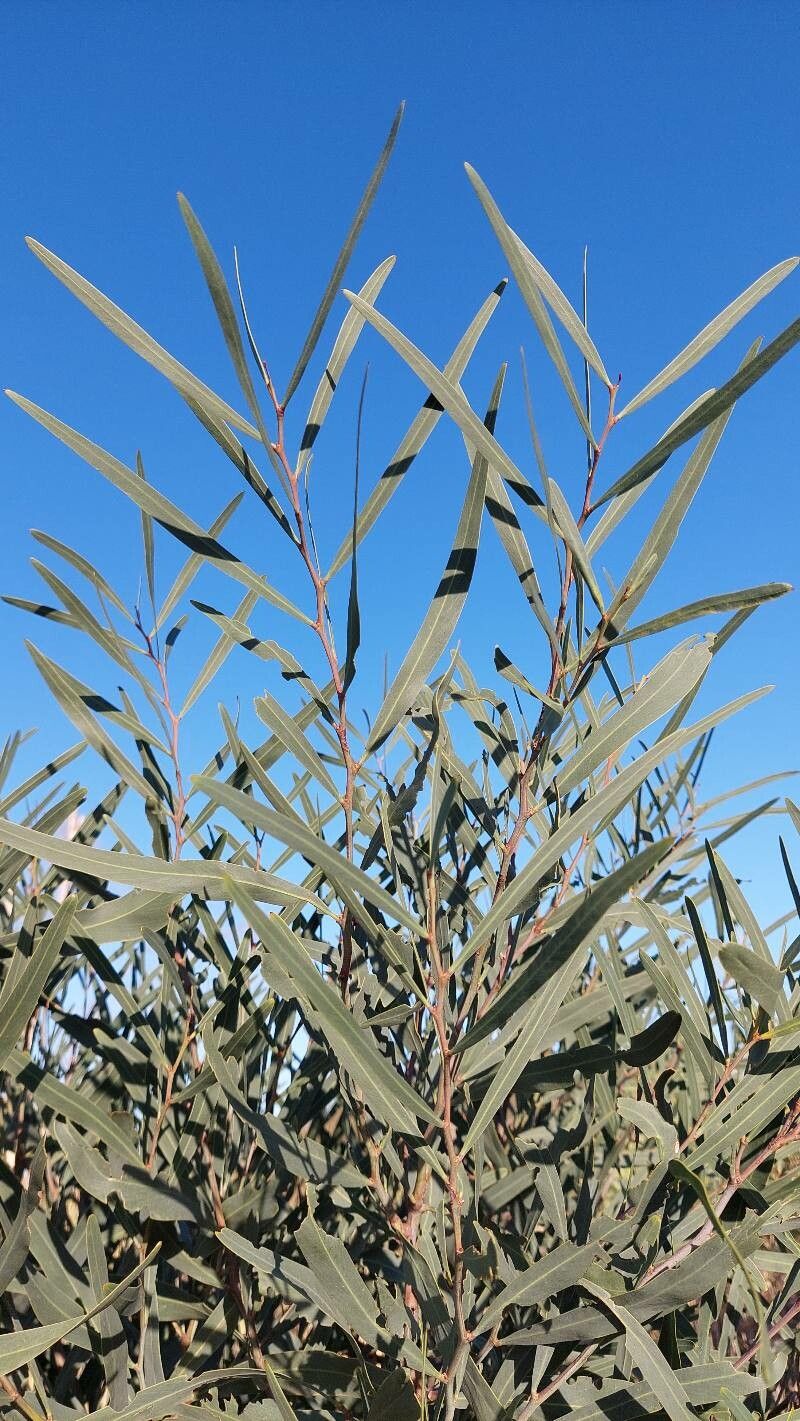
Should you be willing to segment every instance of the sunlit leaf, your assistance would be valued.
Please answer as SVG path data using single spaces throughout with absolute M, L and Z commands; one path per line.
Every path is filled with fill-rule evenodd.
M 134 321 L 75 270 L 33 238 L 29 237 L 27 243 L 30 249 L 49 270 L 115 335 L 163 375 L 184 395 L 197 394 L 217 412 L 219 417 L 252 435 L 257 435 L 257 430 L 189 370 L 165 350 Z
M 307 624 L 311 620 L 288 600 L 270 586 L 266 580 L 229 552 L 188 515 L 184 513 L 150 485 L 143 482 L 117 459 L 24 397 L 7 390 L 10 399 L 99 472 L 128 497 L 204 560 L 213 563 L 229 576 L 257 593 L 261 598 Z
M 618 412 L 618 418 L 631 413 L 680 378 L 722 340 L 728 332 L 796 268 L 800 258 L 791 258 L 776 265 L 759 278 L 721 312 L 652 380 Z
M 505 222 L 490 193 L 476 172 L 467 163 L 466 171 L 506 257 L 545 347 L 557 370 L 576 415 L 588 438 L 594 446 L 595 441 L 573 379 L 545 307 L 542 294 L 546 294 L 562 320 L 571 310 L 563 294 L 541 266 Z M 567 324 L 573 339 L 579 331 L 580 350 L 588 357 L 591 350 L 591 363 L 600 365 L 601 378 L 609 383 L 593 344 L 576 316 L 573 322 Z
M 368 748 L 374 750 L 386 739 L 413 702 L 431 671 L 446 649 L 467 597 L 476 563 L 488 468 L 486 459 L 479 453 L 474 460 L 465 498 L 451 551 L 433 600 L 414 641 L 385 696 L 370 732 Z
M 800 318 L 792 323 L 762 351 L 747 362 L 729 381 L 702 400 L 682 419 L 646 454 L 594 501 L 595 508 L 627 492 L 658 471 L 676 449 L 710 425 L 722 415 L 800 341 Z

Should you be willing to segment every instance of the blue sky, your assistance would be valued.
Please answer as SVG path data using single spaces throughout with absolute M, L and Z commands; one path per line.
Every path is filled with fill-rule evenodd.
M 6 58 L 2 88 L 2 382 L 28 394 L 131 464 L 139 447 L 152 481 L 201 520 L 210 519 L 236 490 L 235 476 L 167 385 L 101 328 L 29 254 L 22 237 L 31 232 L 91 279 L 222 394 L 237 403 L 237 389 L 174 198 L 185 190 L 227 267 L 236 241 L 259 339 L 278 378 L 287 379 L 349 218 L 399 99 L 408 107 L 395 159 L 354 259 L 348 285 L 359 285 L 386 254 L 398 255 L 380 307 L 441 364 L 478 306 L 506 269 L 462 169 L 468 159 L 488 182 L 505 214 L 577 302 L 584 243 L 590 248 L 590 325 L 607 365 L 630 397 L 712 316 L 765 269 L 797 251 L 797 10 L 789 4 L 528 3 L 458 4 L 260 3 L 71 3 L 2 6 L 0 40 Z M 702 595 L 774 579 L 798 581 L 797 403 L 800 357 L 796 352 L 741 404 L 648 609 L 654 613 Z M 137 513 L 6 401 L 0 407 L 4 534 L 2 591 L 38 596 L 27 529 L 43 527 L 97 560 L 130 603 L 141 577 Z M 364 551 L 363 704 L 376 709 L 384 649 L 396 667 L 422 616 L 447 553 L 468 471 L 460 439 L 443 423 Z M 775 693 L 721 732 L 708 764 L 708 792 L 797 762 L 797 596 L 759 611 L 718 663 L 704 706 L 770 681 Z M 576 495 L 583 465 L 583 439 L 516 292 L 509 290 L 471 366 L 465 386 L 477 407 L 484 403 L 500 359 L 511 363 L 498 435 L 531 471 L 519 380 L 519 345 L 528 352 L 539 421 L 551 472 Z M 22 645 L 26 635 L 109 695 L 115 678 L 67 629 L 49 627 L 2 606 L 0 622 L 7 696 L 0 729 L 40 725 L 38 759 L 69 742 L 72 730 L 54 710 Z M 697 394 L 728 376 L 755 335 L 773 336 L 798 314 L 800 275 L 794 275 L 701 367 L 618 430 L 603 459 L 602 486 L 623 471 Z M 487 680 L 501 622 L 505 647 L 536 682 L 544 679 L 545 648 L 487 527 L 470 608 L 461 630 L 463 649 Z M 343 383 L 312 475 L 315 519 L 322 547 L 332 554 L 346 530 L 352 494 L 355 411 L 363 363 L 356 359 Z M 421 387 L 375 336 L 366 336 L 361 355 L 372 363 L 364 429 L 363 487 L 376 479 L 418 407 Z M 786 901 L 774 845 L 780 823 L 772 818 L 729 856 L 768 912 Z M 301 587 L 271 529 L 251 503 L 231 527 L 230 544 L 290 594 Z M 658 478 L 626 535 L 608 546 L 608 569 L 619 576 L 680 465 L 678 456 Z M 206 702 L 248 700 L 264 680 L 243 655 L 233 658 Z M 207 628 L 189 632 L 174 673 L 187 686 L 213 637 Z M 197 585 L 198 594 L 232 611 L 237 591 L 212 574 Z M 198 770 L 210 743 L 202 709 L 188 738 Z M 181 554 L 163 537 L 161 593 Z M 341 299 L 319 350 L 316 374 L 346 308 Z M 295 420 L 302 418 L 313 392 L 313 378 L 295 396 Z M 264 636 L 289 636 L 262 611 L 256 627 Z

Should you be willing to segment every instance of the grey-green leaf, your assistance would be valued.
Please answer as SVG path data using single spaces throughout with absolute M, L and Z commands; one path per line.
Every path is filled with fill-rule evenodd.
M 269 978 L 269 957 L 273 955 L 281 972 L 286 973 L 296 982 L 299 997 L 308 1003 L 323 1029 L 340 1064 L 353 1078 L 379 1118 L 396 1129 L 415 1134 L 419 1131 L 415 1120 L 436 1121 L 435 1114 L 381 1053 L 374 1039 L 359 1026 L 351 1011 L 344 1005 L 335 987 L 324 980 L 298 943 L 285 922 L 277 916 L 267 918 L 257 907 L 252 898 L 232 882 L 230 892 L 244 916 L 259 935 L 267 954 L 264 966 L 265 973 Z
M 658 1346 L 648 1332 L 627 1308 L 613 1300 L 607 1292 L 596 1285 L 587 1282 L 583 1284 L 614 1317 L 624 1330 L 626 1343 L 633 1361 L 652 1388 L 662 1407 L 673 1421 L 693 1421 L 693 1414 L 689 1407 L 688 1398 L 678 1375 L 672 1370 Z
M 7 1333 L 0 1337 L 0 1372 L 7 1374 L 18 1369 L 34 1359 L 44 1351 L 113 1304 L 126 1292 L 132 1282 L 142 1274 L 162 1248 L 158 1242 L 121 1282 L 109 1288 L 102 1300 L 87 1311 L 52 1324 Z
M 38 1002 L 39 997 L 58 959 L 65 940 L 69 934 L 77 904 L 74 897 L 65 899 L 46 929 L 29 960 L 13 962 L 7 970 L 0 999 L 0 1070 L 4 1065 L 7 1054 L 15 1045 Z
M 737 943 L 730 943 L 719 949 L 719 959 L 725 971 L 758 1003 L 762 1006 L 770 1017 L 774 1017 L 783 993 L 784 974 L 780 969 L 749 948 Z
M 316 346 L 365 221 L 376 195 L 396 142 L 404 110 L 404 103 L 400 103 L 382 151 L 362 197 L 334 266 L 294 369 L 290 377 L 282 404 L 286 407 L 300 382 Z
M 560 1244 L 548 1254 L 538 1259 L 506 1285 L 497 1297 L 485 1310 L 481 1316 L 481 1327 L 488 1332 L 500 1322 L 506 1309 L 511 1306 L 530 1307 L 546 1301 L 564 1289 L 571 1287 L 583 1277 L 599 1250 L 596 1244 L 579 1246 L 566 1242 Z
M 740 591 L 713 595 L 700 599 L 628 629 L 615 638 L 615 644 L 621 644 L 650 636 L 704 616 L 731 612 L 745 608 L 753 608 L 761 605 L 765 602 L 785 595 L 793 590 L 792 584 L 775 582 L 742 589 Z
M 435 396 L 431 395 L 423 404 L 360 511 L 358 520 L 357 541 L 361 542 L 398 489 L 409 467 L 420 452 L 435 428 L 444 408 Z M 443 376 L 454 385 L 458 385 L 477 344 L 504 292 L 507 282 L 503 279 L 483 303 L 458 343 L 443 370 Z M 327 574 L 329 580 L 344 565 L 351 552 L 351 539 L 349 535 L 341 544 Z M 363 289 L 359 297 L 366 299 Z M 363 317 L 358 318 L 363 326 Z
M 526 478 L 489 432 L 484 424 L 474 412 L 458 384 L 446 376 L 385 317 L 362 301 L 353 293 L 346 290 L 344 294 L 351 303 L 401 357 L 451 416 L 465 437 L 512 486 L 526 489 L 530 487 Z M 541 504 L 542 500 L 534 496 L 536 504 Z
M 619 757 L 645 729 L 666 714 L 703 676 L 711 661 L 711 649 L 706 641 L 697 642 L 693 639 L 673 649 L 643 680 L 626 703 L 591 733 L 563 769 L 557 769 L 556 782 L 560 795 L 565 795 L 587 780 L 597 767 Z
M 559 530 L 567 547 L 572 554 L 575 565 L 583 578 L 599 611 L 603 614 L 604 604 L 600 588 L 578 526 L 563 492 L 552 477 L 547 479 L 551 504 Z
M 682 419 L 645 455 L 596 499 L 593 506 L 597 508 L 631 489 L 659 470 L 674 451 L 722 415 L 800 341 L 800 317 L 793 322 L 761 352 L 746 364 L 725 384 L 702 400 Z
M 272 588 L 270 584 L 229 551 L 192 519 L 152 486 L 139 478 L 116 458 L 26 398 L 7 390 L 9 398 L 121 491 L 137 506 L 147 512 L 183 543 L 231 577 L 257 593 L 263 599 L 308 625 L 312 621 L 290 601 Z
M 176 900 L 189 891 L 207 897 L 223 897 L 225 882 L 231 878 L 263 900 L 283 906 L 296 906 L 304 902 L 314 903 L 323 913 L 326 906 L 309 890 L 266 872 L 212 859 L 169 862 L 128 853 L 122 854 L 93 848 L 0 819 L 0 842 L 45 862 L 98 879 L 171 894 Z
M 255 709 L 260 719 L 286 746 L 295 757 L 336 800 L 339 796 L 339 790 L 323 762 L 306 737 L 274 697 L 266 690 L 255 700 Z
M 465 164 L 467 174 L 506 257 L 547 352 L 556 367 L 576 416 L 592 446 L 596 445 L 584 408 L 543 300 L 539 274 L 545 270 L 537 263 L 535 268 L 531 260 L 532 256 L 506 223 L 486 185 L 470 165 Z M 550 278 L 550 296 L 555 290 L 561 298 L 561 311 L 562 317 L 566 300 Z M 584 330 L 582 349 L 586 356 L 588 336 Z M 595 357 L 593 344 L 589 342 Z
M 318 1301 L 324 1312 L 348 1332 L 352 1332 L 375 1347 L 385 1340 L 384 1330 L 378 1323 L 378 1306 L 352 1260 L 342 1240 L 323 1231 L 310 1212 L 293 1236 L 315 1278 Z
M 375 750 L 391 733 L 416 698 L 430 673 L 445 650 L 464 606 L 475 567 L 485 495 L 488 466 L 486 458 L 478 452 L 475 457 L 467 490 L 452 549 L 432 603 L 414 640 L 384 699 L 370 732 L 367 749 Z
M 257 438 L 259 433 L 254 427 L 162 347 L 132 319 L 76 271 L 36 240 L 29 237 L 27 243 L 30 249 L 39 259 L 108 329 L 170 381 L 181 394 L 189 396 L 197 394 L 203 402 L 211 406 L 220 418 Z
M 619 419 L 635 410 L 667 388 L 695 365 L 727 335 L 729 331 L 796 268 L 800 258 L 794 257 L 777 264 L 754 282 L 707 325 L 698 334 L 669 364 L 618 412 Z

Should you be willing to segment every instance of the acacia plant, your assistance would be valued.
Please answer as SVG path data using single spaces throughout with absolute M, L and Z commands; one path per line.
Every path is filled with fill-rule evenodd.
M 108 328 L 170 382 L 248 487 L 206 528 L 133 468 L 19 394 L 10 398 L 126 496 L 142 514 L 144 592 L 132 607 L 100 570 L 101 554 L 35 533 L 58 568 L 36 561 L 53 604 L 7 599 L 90 639 L 107 657 L 113 684 L 97 689 L 32 645 L 35 666 L 80 739 L 11 789 L 19 734 L 9 739 L 0 765 L 1 1379 L 2 1412 L 35 1421 L 108 1413 L 136 1421 L 175 1417 L 501 1418 L 779 1415 L 798 1402 L 800 1111 L 798 887 L 781 849 L 794 912 L 762 928 L 721 848 L 754 813 L 700 794 L 700 772 L 713 729 L 761 695 L 752 691 L 698 717 L 694 703 L 720 649 L 781 583 L 715 594 L 646 621 L 639 610 L 673 547 L 737 400 L 800 340 L 800 321 L 745 356 L 728 382 L 697 399 L 627 471 L 604 479 L 618 425 L 688 372 L 798 264 L 787 259 L 756 281 L 625 405 L 580 315 L 503 216 L 477 173 L 467 174 L 571 406 L 562 486 L 549 475 L 535 427 L 527 473 L 499 442 L 502 368 L 481 414 L 471 408 L 460 382 L 506 283 L 491 291 L 441 370 L 377 309 L 392 259 L 341 300 L 344 274 L 397 136 L 399 113 L 288 381 L 273 366 L 187 201 L 179 204 L 240 385 L 245 413 L 232 407 L 65 262 L 31 240 L 40 261 Z M 370 718 L 361 716 L 359 548 L 440 421 L 454 421 L 466 444 L 465 491 L 448 558 L 423 622 Z M 314 480 L 324 477 L 326 417 L 366 324 L 420 377 L 422 405 L 365 497 L 357 492 L 352 527 L 311 529 Z M 473 577 L 482 525 L 500 541 L 521 589 L 516 617 L 531 615 L 530 663 L 520 668 L 498 647 L 494 686 L 478 682 L 453 638 Z M 248 708 L 221 707 L 216 752 L 204 766 L 187 765 L 184 726 L 227 658 L 260 658 L 272 685 Z M 271 536 L 291 543 L 306 592 L 295 602 L 229 549 L 226 527 L 244 493 Z M 214 568 L 222 605 L 232 579 L 242 599 L 231 612 L 194 600 L 218 640 L 181 699 L 176 696 L 177 639 L 199 571 Z M 646 489 L 659 506 L 637 556 L 601 586 L 597 556 Z M 345 312 L 303 422 L 294 415 L 337 300 Z M 188 551 L 165 596 L 155 578 L 162 536 Z M 714 624 L 647 662 L 651 636 L 710 618 Z M 62 777 L 80 756 L 97 756 L 101 797 Z M 339 626 L 330 590 L 336 578 L 349 588 Z

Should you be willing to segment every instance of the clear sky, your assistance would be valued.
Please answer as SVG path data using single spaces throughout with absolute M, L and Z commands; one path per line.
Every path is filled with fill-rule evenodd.
M 0 6 L 2 378 L 131 463 L 140 447 L 151 480 L 203 522 L 236 491 L 235 475 L 166 384 L 104 331 L 27 252 L 22 237 L 30 232 L 94 281 L 223 395 L 239 396 L 174 198 L 185 190 L 228 268 L 237 242 L 259 340 L 280 380 L 286 380 L 351 214 L 399 99 L 408 105 L 397 153 L 351 268 L 349 285 L 358 285 L 387 253 L 399 257 L 380 306 L 441 364 L 480 302 L 504 272 L 504 262 L 463 173 L 468 159 L 489 183 L 504 213 L 577 302 L 584 243 L 590 246 L 590 327 L 608 367 L 631 395 L 728 301 L 773 263 L 798 251 L 798 9 L 791 3 L 569 3 L 244 3 L 77 3 L 20 3 Z M 799 581 L 797 410 L 800 356 L 796 351 L 739 407 L 679 544 L 647 607 L 654 613 L 702 595 L 774 579 Z M 4 591 L 38 596 L 27 529 L 42 527 L 94 557 L 130 603 L 141 573 L 136 511 L 6 401 L 0 407 Z M 447 553 L 468 471 L 462 445 L 442 424 L 364 554 L 363 703 L 375 711 L 384 649 L 396 667 L 427 605 Z M 704 706 L 769 681 L 776 693 L 720 733 L 708 766 L 708 791 L 797 763 L 797 596 L 759 611 L 718 664 Z M 574 496 L 581 478 L 583 441 L 516 292 L 508 292 L 465 381 L 475 406 L 483 405 L 500 359 L 512 362 L 498 435 L 530 472 L 517 351 L 525 343 L 550 470 Z M 69 742 L 73 732 L 50 702 L 22 646 L 27 635 L 109 696 L 114 674 L 71 633 L 0 607 L 5 688 L 0 730 L 40 725 L 40 758 Z M 800 275 L 794 275 L 704 365 L 626 424 L 604 455 L 602 485 L 623 471 L 694 397 L 732 372 L 755 334 L 771 338 L 799 312 Z M 496 640 L 541 684 L 545 648 L 487 526 L 462 647 L 487 679 Z M 346 530 L 352 496 L 355 413 L 363 362 L 353 361 L 312 476 L 315 519 L 323 549 L 333 552 Z M 365 489 L 376 479 L 418 406 L 420 387 L 373 335 L 361 352 L 371 363 L 362 475 Z M 774 845 L 780 822 L 772 818 L 729 857 L 768 910 L 786 901 Z M 230 544 L 290 593 L 301 586 L 254 502 L 232 524 Z M 656 480 L 627 539 L 608 545 L 608 569 L 618 576 L 680 464 L 678 455 Z M 241 653 L 232 658 L 205 705 L 250 698 L 265 674 Z M 188 684 L 213 635 L 203 626 L 189 634 L 175 674 Z M 197 590 L 229 612 L 237 600 L 232 584 L 212 574 Z M 161 592 L 181 554 L 162 537 Z M 256 630 L 280 640 L 291 634 L 261 610 Z M 346 308 L 341 299 L 319 350 L 317 372 Z M 210 743 L 201 725 L 191 745 L 199 768 Z M 314 379 L 295 396 L 295 417 L 303 417 Z

